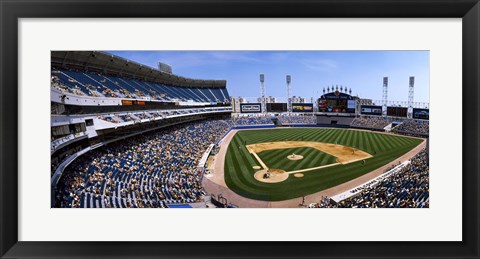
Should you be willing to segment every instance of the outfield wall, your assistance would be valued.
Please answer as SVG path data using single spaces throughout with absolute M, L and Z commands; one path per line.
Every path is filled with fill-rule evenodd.
M 246 129 L 260 129 L 271 128 L 275 128 L 275 125 L 271 124 L 267 124 L 269 125 L 241 125 L 233 126 L 232 129 L 239 129 L 237 130 Z
M 316 124 L 283 124 L 284 127 L 320 127 Z

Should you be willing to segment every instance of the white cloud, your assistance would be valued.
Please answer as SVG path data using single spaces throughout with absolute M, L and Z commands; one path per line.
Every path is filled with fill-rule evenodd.
M 233 62 L 243 62 L 255 64 L 275 64 L 289 59 L 289 53 L 283 52 L 274 52 L 259 56 L 258 52 L 244 51 L 207 51 L 203 52 L 195 52 L 175 53 L 175 55 L 170 55 L 167 51 L 161 60 L 175 67 L 193 67 L 197 66 L 230 64 Z
M 263 61 L 259 59 L 247 52 L 236 52 L 222 51 L 216 52 L 206 51 L 204 52 L 195 52 L 175 53 L 175 55 L 170 55 L 167 51 L 164 56 L 159 58 L 163 61 L 175 67 L 192 67 L 212 65 L 217 65 L 228 64 L 232 62 L 245 62 L 258 63 Z
M 338 64 L 335 61 L 327 59 L 314 59 L 316 60 L 309 59 L 305 59 L 300 61 L 304 66 L 308 68 L 313 70 L 324 71 L 330 71 L 338 68 Z

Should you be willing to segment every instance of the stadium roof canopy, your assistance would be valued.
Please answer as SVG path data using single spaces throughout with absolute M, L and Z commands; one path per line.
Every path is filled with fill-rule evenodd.
M 179 76 L 163 72 L 157 69 L 128 60 L 108 53 L 97 51 L 51 51 L 51 62 L 52 66 L 62 67 L 84 71 L 88 71 L 120 76 L 129 78 L 173 86 L 188 87 L 212 87 L 221 88 L 226 87 L 226 80 L 209 80 L 193 79 Z

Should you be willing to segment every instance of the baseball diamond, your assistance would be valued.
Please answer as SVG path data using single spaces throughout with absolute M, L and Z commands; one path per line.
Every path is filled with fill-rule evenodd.
M 224 163 L 225 181 L 228 187 L 238 194 L 252 199 L 270 201 L 277 201 L 291 199 L 317 192 L 346 182 L 370 172 L 390 162 L 406 153 L 422 143 L 422 139 L 356 130 L 307 128 L 284 128 L 282 129 L 248 130 L 238 131 L 229 144 Z M 289 177 L 282 181 L 274 184 L 262 182 L 255 179 L 254 174 L 258 171 L 252 168 L 259 165 L 258 161 L 250 151 L 248 147 L 254 145 L 260 145 L 267 142 L 280 144 L 273 149 L 258 152 L 258 156 L 268 168 L 280 169 L 292 173 L 302 172 L 304 176 L 300 178 L 294 177 Z M 326 143 L 343 146 L 349 154 L 355 153 L 361 159 L 354 159 L 345 163 L 339 163 L 339 158 L 327 150 L 323 152 L 311 147 L 313 143 Z M 293 153 L 304 156 L 301 161 L 289 161 L 286 156 Z M 299 147 L 290 148 L 292 142 L 297 141 Z M 367 154 L 362 157 L 359 153 Z

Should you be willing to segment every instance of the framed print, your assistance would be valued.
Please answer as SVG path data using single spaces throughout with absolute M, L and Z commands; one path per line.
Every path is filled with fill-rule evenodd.
M 168 258 L 201 257 L 311 257 L 315 258 L 346 257 L 449 257 L 479 258 L 478 174 L 479 24 L 480 7 L 477 1 L 411 1 L 407 2 L 297 1 L 238 2 L 232 1 L 149 1 L 138 3 L 131 1 L 40 1 L 2 1 L 1 82 L 1 235 L 0 249 L 2 258 L 51 257 L 149 257 Z

